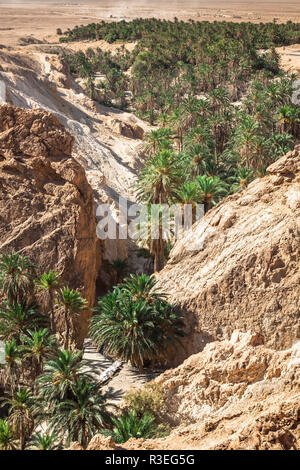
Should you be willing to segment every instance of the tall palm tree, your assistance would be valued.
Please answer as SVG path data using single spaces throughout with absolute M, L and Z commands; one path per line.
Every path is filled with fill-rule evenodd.
M 47 292 L 49 297 L 50 307 L 51 311 L 50 316 L 50 327 L 53 334 L 55 333 L 55 325 L 54 302 L 54 298 L 59 286 L 60 275 L 51 269 L 48 273 L 43 273 L 41 277 L 35 282 L 37 289 Z
M 10 254 L 3 254 L 0 259 L 0 284 L 3 294 L 5 294 L 9 302 L 13 303 L 21 301 L 29 286 L 34 277 L 35 267 L 31 262 L 28 257 L 24 256 L 23 257 L 18 253 L 13 250 Z
M 8 422 L 12 427 L 16 435 L 20 440 L 20 449 L 23 450 L 25 449 L 26 442 L 28 438 L 32 432 L 34 427 L 34 420 L 32 411 L 34 402 L 34 398 L 29 388 L 25 388 L 21 389 L 19 386 L 19 389 L 13 394 L 11 398 L 2 399 L 4 404 L 9 406 L 9 413 Z
M 178 185 L 182 181 L 183 175 L 182 163 L 173 151 L 164 150 L 148 160 L 139 177 L 138 188 L 138 197 L 140 201 L 149 204 L 161 204 L 170 202 L 175 198 Z M 164 236 L 162 226 L 160 222 L 157 236 L 151 240 L 150 252 L 154 255 L 154 267 L 155 271 L 160 271 L 164 265 Z
M 64 309 L 65 327 L 65 341 L 64 345 L 65 349 L 70 348 L 71 344 L 71 332 L 72 324 L 75 316 L 79 314 L 83 310 L 86 308 L 87 302 L 81 295 L 79 291 L 70 289 L 67 287 L 63 287 L 60 291 L 60 296 L 59 300 Z
M 4 364 L 6 384 L 8 381 L 10 384 L 11 393 L 14 393 L 15 390 L 19 381 L 20 376 L 22 372 L 22 358 L 23 360 L 22 350 L 20 346 L 18 346 L 15 339 L 13 339 L 5 344 L 5 366 Z

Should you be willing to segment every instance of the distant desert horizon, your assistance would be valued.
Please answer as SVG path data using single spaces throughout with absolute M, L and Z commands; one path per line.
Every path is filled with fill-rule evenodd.
M 300 2 L 278 1 L 265 0 L 263 3 L 256 0 L 240 0 L 236 1 L 228 0 L 190 0 L 186 1 L 180 0 L 174 0 L 170 2 L 154 0 L 69 0 L 61 3 L 56 0 L 10 0 L 0 0 L 0 44 L 6 46 L 15 46 L 19 44 L 21 37 L 32 36 L 40 40 L 51 42 L 57 40 L 56 33 L 57 27 L 63 30 L 82 24 L 104 20 L 108 21 L 129 20 L 139 17 L 154 17 L 171 20 L 176 16 L 180 20 L 234 21 L 234 22 L 249 21 L 256 23 L 263 22 L 270 22 L 275 18 L 277 22 L 285 22 L 289 20 L 300 22 Z

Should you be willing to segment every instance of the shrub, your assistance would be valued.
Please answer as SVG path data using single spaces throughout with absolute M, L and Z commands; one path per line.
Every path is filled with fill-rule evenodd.
M 161 416 L 165 409 L 164 398 L 164 391 L 162 385 L 152 382 L 146 384 L 143 388 L 136 390 L 130 390 L 125 394 L 124 399 L 126 405 L 126 409 L 131 409 L 135 411 L 139 417 L 143 416 L 144 414 L 149 413 L 153 415 L 157 421 L 161 421 Z

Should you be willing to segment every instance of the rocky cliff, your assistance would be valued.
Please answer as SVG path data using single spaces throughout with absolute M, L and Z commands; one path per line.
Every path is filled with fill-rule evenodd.
M 244 333 L 235 330 L 229 340 L 218 341 L 207 344 L 203 351 L 190 357 L 179 367 L 167 371 L 154 380 L 164 386 L 165 402 L 162 418 L 177 425 L 168 437 L 157 439 L 131 439 L 118 448 L 130 450 L 261 450 L 300 449 L 300 406 L 299 402 L 300 382 L 300 342 L 296 342 L 290 349 L 281 351 L 272 350 L 263 345 L 262 335 L 250 332 Z M 118 447 L 111 438 L 97 435 L 90 442 L 87 450 L 112 450 Z M 77 444 L 73 444 L 72 449 L 81 449 Z
M 164 270 L 158 275 L 159 286 L 169 293 L 169 300 L 178 305 L 185 318 L 187 335 L 183 349 L 173 361 L 174 365 L 180 364 L 184 358 L 203 349 L 206 343 L 218 339 L 229 338 L 234 329 L 252 330 L 263 335 L 268 346 L 277 349 L 288 348 L 300 335 L 299 315 L 300 277 L 299 265 L 300 253 L 300 146 L 290 152 L 268 168 L 268 176 L 254 181 L 241 193 L 230 196 L 206 214 L 183 239 L 176 243 L 171 253 L 169 261 Z
M 300 449 L 300 407 L 299 403 L 300 381 L 300 341 L 287 351 L 274 351 L 261 344 L 262 339 L 260 335 L 235 331 L 230 339 L 208 344 L 202 352 L 192 356 L 177 368 L 166 372 L 156 380 L 164 386 L 168 412 L 172 418 L 176 418 L 181 425 L 166 438 L 153 440 L 130 440 L 123 446 L 127 449 L 280 449 Z
M 71 156 L 74 139 L 51 113 L 39 110 L 26 110 L 6 105 L 0 107 L 0 253 L 8 252 L 13 249 L 28 255 L 44 272 L 53 269 L 62 275 L 62 283 L 71 287 L 80 289 L 90 306 L 94 305 L 95 286 L 100 260 L 100 251 L 99 242 L 96 236 L 96 224 L 93 192 L 87 181 L 83 167 Z M 78 321 L 76 336 L 77 346 L 80 347 L 87 332 L 88 311 L 83 311 Z
M 0 51 L 0 102 L 8 103 L 27 109 L 39 108 L 51 112 L 75 138 L 72 156 L 84 167 L 88 181 L 94 192 L 95 204 L 106 203 L 111 206 L 113 218 L 118 219 L 118 199 L 120 195 L 127 198 L 130 203 L 135 201 L 136 172 L 143 158 L 143 144 L 141 138 L 149 129 L 148 125 L 133 115 L 116 109 L 103 106 L 88 98 L 79 83 L 70 76 L 68 66 L 60 56 L 43 52 L 38 48 L 27 50 L 25 55 L 23 48 L 20 53 Z M 98 283 L 100 291 L 111 287 L 115 280 L 110 267 L 110 263 L 117 259 L 127 259 L 130 271 L 143 271 L 143 259 L 137 257 L 132 243 L 128 243 L 124 240 L 105 240 L 103 247 L 103 266 Z M 6 87 L 4 92 L 1 87 Z

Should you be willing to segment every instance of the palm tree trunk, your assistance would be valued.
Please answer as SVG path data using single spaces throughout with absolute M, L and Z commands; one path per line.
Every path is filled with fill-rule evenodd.
M 64 348 L 67 349 L 69 348 L 69 343 L 70 329 L 70 325 L 69 323 L 68 312 L 66 308 L 64 312 L 65 318 L 65 324 L 66 330 L 65 341 Z
M 51 332 L 52 334 L 56 334 L 55 322 L 54 307 L 54 301 L 53 292 L 51 291 L 49 292 L 50 298 L 50 302 L 51 304 L 50 309 L 51 307 L 50 314 L 50 326 Z

